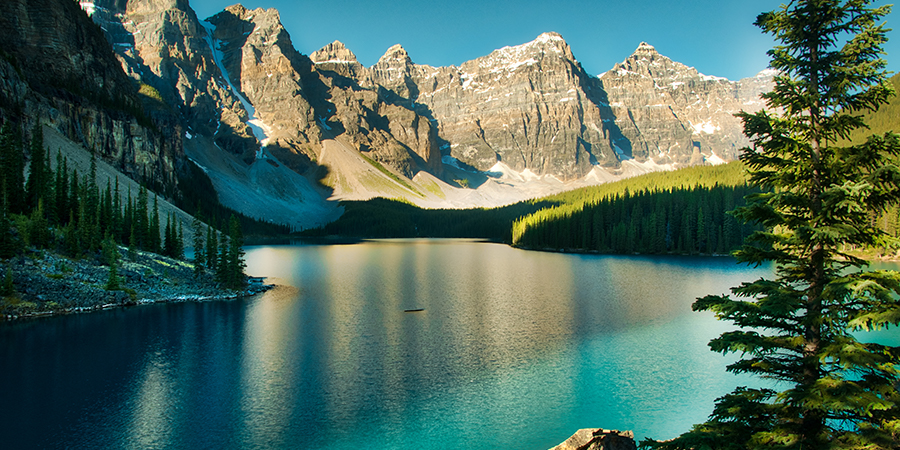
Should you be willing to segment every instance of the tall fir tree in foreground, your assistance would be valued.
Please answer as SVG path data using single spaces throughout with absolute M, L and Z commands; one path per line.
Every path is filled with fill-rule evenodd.
M 740 353 L 743 358 L 728 367 L 731 372 L 753 374 L 773 382 L 774 388 L 740 388 L 719 399 L 709 420 L 671 442 L 644 441 L 644 445 L 657 448 L 895 449 L 900 447 L 900 404 L 898 367 L 900 348 L 858 341 L 852 332 L 895 326 L 900 322 L 900 273 L 867 269 L 867 263 L 848 253 L 847 249 L 883 244 L 884 238 L 870 218 L 900 200 L 900 171 L 893 160 L 900 152 L 897 135 L 871 136 L 865 144 L 844 147 L 837 144 L 852 131 L 866 127 L 858 113 L 884 105 L 891 94 L 881 58 L 886 30 L 879 22 L 889 11 L 888 7 L 872 8 L 866 0 L 793 1 L 775 11 L 759 15 L 756 24 L 780 43 L 770 53 L 771 67 L 780 71 L 774 91 L 763 96 L 772 112 L 740 113 L 753 146 L 741 156 L 751 172 L 751 181 L 768 191 L 750 197 L 748 206 L 736 210 L 737 217 L 762 224 L 766 229 L 751 236 L 736 256 L 740 261 L 754 265 L 773 262 L 776 276 L 732 288 L 733 296 L 708 296 L 697 301 L 693 310 L 714 312 L 718 318 L 734 322 L 741 330 L 724 333 L 709 344 L 714 351 Z

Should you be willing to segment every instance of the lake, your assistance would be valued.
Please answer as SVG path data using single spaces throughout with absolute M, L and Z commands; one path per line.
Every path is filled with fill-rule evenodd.
M 739 384 L 756 383 L 724 372 L 731 358 L 710 352 L 706 342 L 732 326 L 689 308 L 695 297 L 728 292 L 729 287 L 770 274 L 769 268 L 751 269 L 724 257 L 667 257 L 576 255 L 522 251 L 498 244 L 453 240 L 388 240 L 349 245 L 264 246 L 247 248 L 248 274 L 266 276 L 281 286 L 255 297 L 231 301 L 151 305 L 0 325 L 0 428 L 5 448 L 297 448 L 309 449 L 406 448 L 443 449 L 544 449 L 554 446 L 582 427 L 633 429 L 637 437 L 671 438 L 707 417 L 715 399 Z

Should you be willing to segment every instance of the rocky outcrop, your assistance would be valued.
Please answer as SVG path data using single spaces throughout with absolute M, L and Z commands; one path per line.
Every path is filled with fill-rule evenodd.
M 258 149 L 258 143 L 247 121 L 248 113 L 224 76 L 217 58 L 221 51 L 213 36 L 215 29 L 207 23 L 200 22 L 186 0 L 95 0 L 91 3 L 83 2 L 82 6 L 104 30 L 124 69 L 132 77 L 155 88 L 166 103 L 177 110 L 191 132 L 215 137 L 217 144 L 225 150 L 238 155 L 254 155 Z
M 183 159 L 182 132 L 178 119 L 170 111 L 124 74 L 101 29 L 94 25 L 76 3 L 58 0 L 12 0 L 4 5 L 4 14 L 0 15 L 0 87 L 0 117 L 20 123 L 21 128 L 30 130 L 36 121 L 52 126 L 71 139 L 95 151 L 131 177 L 161 186 L 171 186 L 175 181 L 175 171 Z
M 596 429 L 590 429 L 580 429 L 564 442 L 557 446 L 550 450 L 637 450 L 633 432 L 627 431 Z
M 335 41 L 310 55 L 310 59 L 316 64 L 316 68 L 321 71 L 332 71 L 341 76 L 353 78 L 357 78 L 363 75 L 365 68 L 359 63 L 355 54 L 350 50 L 340 41 Z
M 455 67 L 437 69 L 424 66 L 417 67 L 412 78 L 416 87 L 408 90 L 418 105 L 429 112 L 439 125 L 439 134 L 447 143 L 444 152 L 469 166 L 485 171 L 500 162 L 520 172 L 527 169 L 539 175 L 553 175 L 564 180 L 582 177 L 596 164 L 614 168 L 618 163 L 611 140 L 616 136 L 604 120 L 606 116 L 595 99 L 603 94 L 596 90 L 595 79 L 586 74 L 574 57 L 569 46 L 558 33 L 546 33 L 527 44 L 499 49 L 486 56 Z
M 295 50 L 288 34 L 281 24 L 279 12 L 274 9 L 261 9 L 249 10 L 240 5 L 234 5 L 208 19 L 213 41 L 221 54 L 218 62 L 248 115 L 244 120 L 251 127 L 258 142 L 279 155 L 303 166 L 308 165 L 315 154 L 322 136 L 316 121 L 316 113 L 311 93 L 317 91 L 316 86 L 321 84 L 310 60 Z
M 653 46 L 642 42 L 632 55 L 599 77 L 617 126 L 625 138 L 617 150 L 624 156 L 641 161 L 651 160 L 656 163 L 685 165 L 736 159 L 740 149 L 749 144 L 740 121 L 734 115 L 742 110 L 755 111 L 763 107 L 758 95 L 771 87 L 772 73 L 764 72 L 759 77 L 733 82 L 723 78 L 702 75 L 696 70 L 659 54 Z
M 258 159 L 273 156 L 301 174 L 313 165 L 321 148 L 321 141 L 343 134 L 371 157 L 410 177 L 422 168 L 438 175 L 442 170 L 435 128 L 411 109 L 385 102 L 376 88 L 363 88 L 357 81 L 362 66 L 355 62 L 355 56 L 340 43 L 334 43 L 315 56 L 325 65 L 320 69 L 307 57 L 296 51 L 275 9 L 248 9 L 240 5 L 231 6 L 204 21 L 199 21 L 185 1 L 165 0 L 98 0 L 92 9 L 94 19 L 108 30 L 108 36 L 129 73 L 156 86 L 167 100 L 178 107 L 192 132 L 214 137 L 220 147 L 241 157 L 247 165 Z

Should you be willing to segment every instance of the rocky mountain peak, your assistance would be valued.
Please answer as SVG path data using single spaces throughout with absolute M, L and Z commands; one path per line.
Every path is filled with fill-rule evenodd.
M 235 15 L 235 16 L 243 18 L 245 14 L 249 11 L 241 4 L 239 3 L 226 7 L 225 10 L 226 11 Z
M 635 53 L 641 53 L 639 52 L 648 53 L 654 53 L 658 54 L 655 47 L 645 42 L 641 42 L 638 47 L 635 51 Z
M 521 45 L 504 47 L 494 51 L 486 56 L 466 63 L 462 66 L 476 64 L 481 68 L 488 68 L 493 72 L 502 70 L 514 71 L 521 67 L 536 65 L 547 57 L 575 61 L 574 57 L 569 46 L 560 34 L 555 32 L 545 32 L 532 41 Z
M 337 40 L 328 44 L 310 55 L 311 60 L 317 64 L 324 63 L 357 63 L 358 61 L 356 55 L 341 42 Z
M 399 44 L 395 44 L 389 48 L 386 52 L 379 60 L 377 64 L 387 63 L 391 63 L 397 61 L 407 64 L 412 64 L 412 60 L 406 50 Z
M 674 61 L 658 52 L 655 47 L 645 42 L 641 42 L 635 51 L 621 63 L 617 63 L 611 70 L 600 76 L 601 78 L 608 75 L 613 74 L 620 76 L 632 76 L 656 78 L 675 78 L 694 77 L 699 74 L 693 67 L 689 67 Z

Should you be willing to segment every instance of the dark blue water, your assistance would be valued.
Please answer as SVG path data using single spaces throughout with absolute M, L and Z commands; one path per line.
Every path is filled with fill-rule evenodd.
M 502 245 L 454 241 L 385 241 L 343 246 L 258 247 L 247 249 L 248 272 L 269 277 L 284 286 L 254 298 L 233 301 L 144 306 L 89 314 L 50 318 L 0 326 L 0 434 L 4 448 L 303 448 L 307 449 L 470 448 L 549 449 L 581 427 L 633 429 L 638 437 L 670 438 L 707 418 L 715 398 L 748 381 L 725 373 L 726 358 L 708 351 L 707 342 L 731 326 L 690 310 L 694 297 L 727 291 L 730 287 L 769 273 L 738 266 L 729 258 L 580 256 L 519 251 Z

